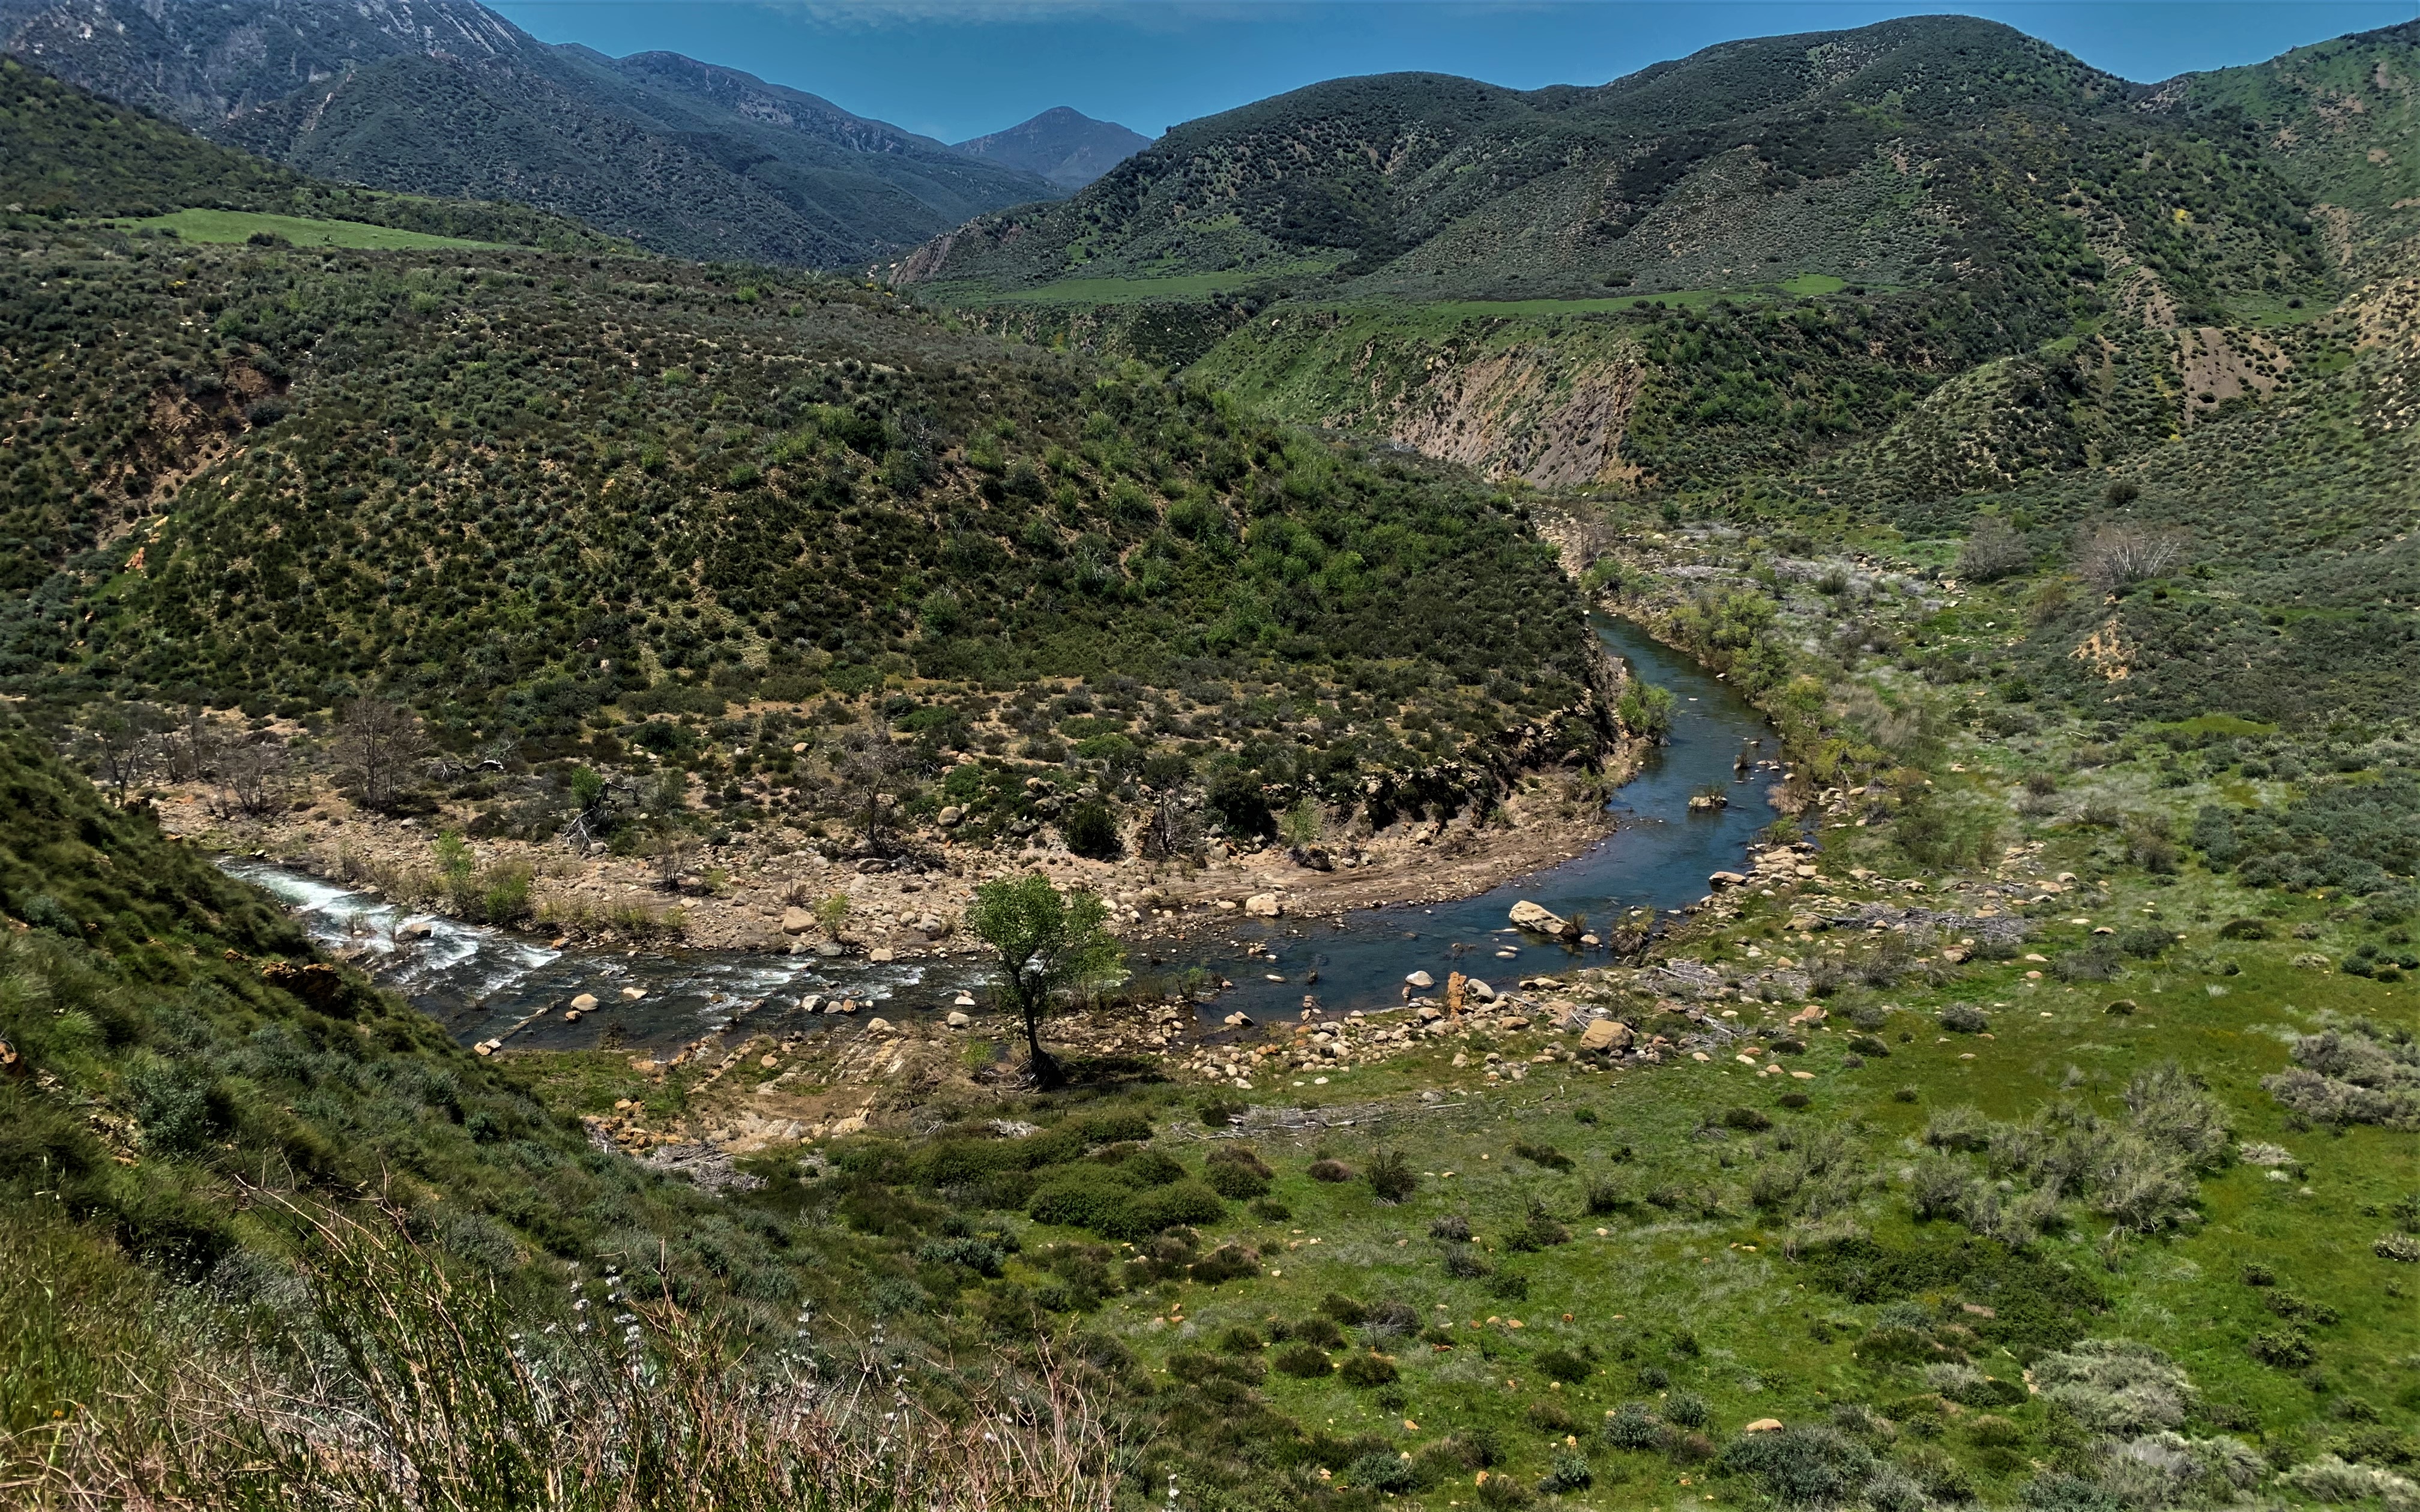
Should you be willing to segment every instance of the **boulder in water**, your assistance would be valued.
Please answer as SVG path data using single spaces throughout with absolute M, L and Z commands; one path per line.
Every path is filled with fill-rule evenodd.
M 1573 937 L 1578 933 L 1575 925 L 1531 901 L 1522 900 L 1513 904 L 1508 917 L 1512 924 L 1525 931 L 1556 937 Z

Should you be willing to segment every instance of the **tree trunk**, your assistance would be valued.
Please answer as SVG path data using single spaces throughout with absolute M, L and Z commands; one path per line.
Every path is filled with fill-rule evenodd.
M 1038 1026 L 1042 1004 L 1040 994 L 1021 995 L 1020 1008 L 1029 1046 L 1029 1070 L 1038 1089 L 1047 1091 L 1058 1089 L 1065 1085 L 1066 1079 L 1063 1068 L 1039 1042 Z

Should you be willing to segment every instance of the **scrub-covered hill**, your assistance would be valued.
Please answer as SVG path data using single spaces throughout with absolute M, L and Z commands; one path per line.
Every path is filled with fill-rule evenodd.
M 2053 313 L 2127 266 L 2141 265 L 2173 299 L 2207 306 L 2226 285 L 2243 292 L 2304 287 L 2319 263 L 2303 204 L 2235 126 L 2212 135 L 2191 118 L 2134 109 L 2145 92 L 2004 26 L 1959 18 L 1917 18 L 1846 32 L 1731 42 L 1602 86 L 1519 93 L 1447 76 L 1404 74 L 1329 82 L 1180 127 L 1068 201 L 981 217 L 903 262 L 896 276 L 954 301 L 1048 297 L 1062 280 L 1070 303 L 1101 279 L 1175 294 L 1278 288 L 1412 300 L 1562 298 L 1757 286 L 1808 274 L 1874 285 L 1953 286 L 2011 317 L 2034 302 Z

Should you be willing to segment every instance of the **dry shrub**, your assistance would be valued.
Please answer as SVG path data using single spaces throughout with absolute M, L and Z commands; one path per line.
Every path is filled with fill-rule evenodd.
M 2087 582 L 2104 592 L 2172 575 L 2186 565 L 2189 556 L 2188 542 L 2183 532 L 2129 523 L 2098 526 L 2084 537 L 2076 555 L 2077 573 Z
M 616 1320 L 587 1335 L 531 1332 L 489 1283 L 465 1283 L 411 1240 L 400 1220 L 370 1222 L 300 1213 L 316 1333 L 240 1352 L 195 1339 L 173 1374 L 126 1381 L 90 1411 L 5 1448 L 0 1458 L 39 1467 L 16 1491 L 57 1507 L 356 1508 L 420 1512 L 745 1512 L 801 1509 L 1109 1508 L 1113 1485 L 1109 1440 L 1079 1393 L 1046 1360 L 1037 1374 L 954 1382 L 961 1408 L 942 1417 L 895 1353 L 851 1346 L 822 1373 L 804 1355 L 747 1374 L 711 1319 L 661 1301 L 624 1300 Z
M 2022 573 L 2031 567 L 2032 554 L 2024 538 L 2008 521 L 1997 517 L 1983 517 L 1962 544 L 1953 570 L 1959 578 L 1978 581 L 1990 581 Z
M 2126 1339 L 2084 1340 L 2070 1350 L 2042 1356 L 2033 1366 L 2033 1379 L 2041 1395 L 2067 1408 L 2086 1427 L 2101 1432 L 2137 1433 L 2174 1429 L 2185 1421 L 2195 1396 L 2187 1373 L 2159 1350 Z
M 2314 1121 L 2335 1124 L 2374 1123 L 2400 1130 L 2420 1129 L 2420 1044 L 2408 1038 L 2375 1034 L 2366 1025 L 2299 1038 L 2291 1050 L 2297 1068 L 2264 1079 L 2262 1085 L 2283 1106 Z

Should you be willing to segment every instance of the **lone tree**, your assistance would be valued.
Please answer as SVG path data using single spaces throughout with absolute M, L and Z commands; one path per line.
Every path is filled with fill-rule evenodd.
M 887 721 L 876 718 L 866 726 L 851 731 L 843 740 L 837 773 L 861 807 L 864 851 L 880 856 L 887 848 L 885 830 L 890 822 L 889 810 L 915 790 L 915 751 L 897 743 Z
M 428 740 L 417 716 L 404 705 L 370 696 L 352 700 L 340 713 L 334 746 L 341 764 L 355 779 L 362 807 L 381 811 L 393 806 L 410 780 L 414 764 L 428 749 Z
M 1100 897 L 1081 889 L 1063 893 L 1045 875 L 1031 873 L 981 884 L 966 917 L 967 927 L 999 954 L 1002 995 L 1022 1018 L 1029 1047 L 1031 1071 L 1038 1087 L 1052 1090 L 1066 1084 L 1063 1068 L 1039 1043 L 1038 1026 L 1055 997 L 1076 995 L 1117 980 L 1123 969 L 1123 949 L 1105 928 L 1108 911 Z

